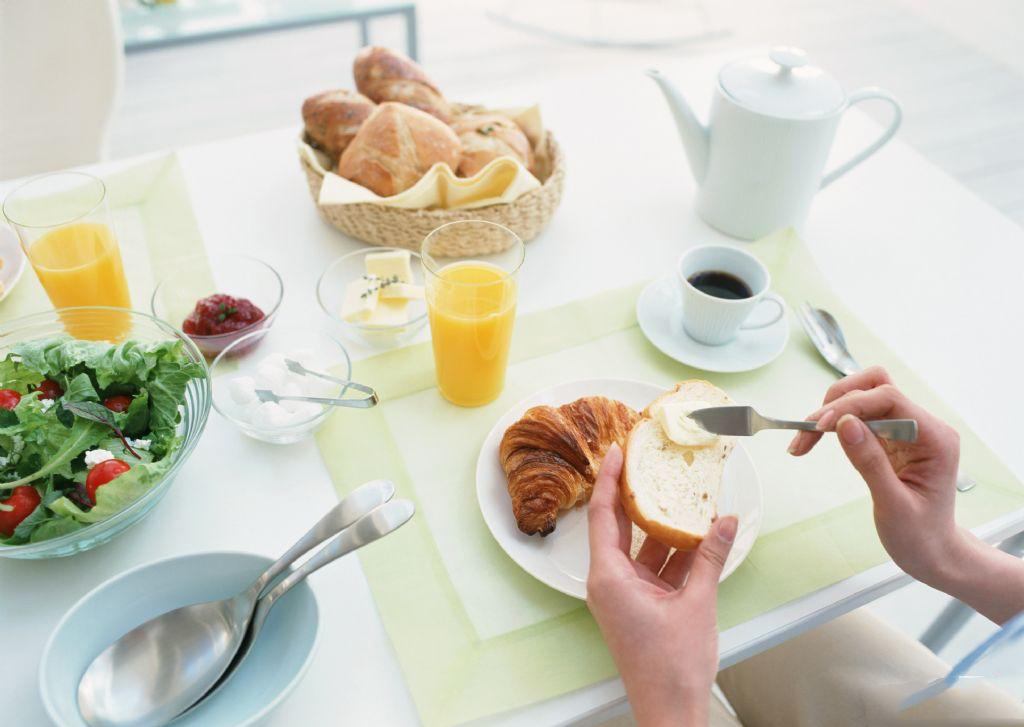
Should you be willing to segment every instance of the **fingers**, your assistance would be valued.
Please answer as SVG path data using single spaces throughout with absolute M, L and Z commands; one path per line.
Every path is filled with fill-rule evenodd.
M 881 444 L 860 419 L 850 414 L 844 414 L 839 420 L 836 427 L 838 438 L 848 458 L 861 475 L 868 486 L 875 504 L 883 508 L 905 495 L 905 487 L 894 471 L 886 453 Z
M 844 377 L 830 386 L 823 399 L 823 404 L 827 405 L 854 391 L 866 391 L 878 387 L 892 384 L 892 380 L 886 369 L 880 366 L 873 366 L 854 374 Z M 807 432 L 800 432 L 793 439 L 789 447 L 789 452 L 797 457 L 809 452 L 821 437 L 821 433 Z M 819 421 L 826 408 L 824 406 L 808 417 L 807 421 Z M 832 421 L 824 422 L 821 427 L 821 431 L 828 431 L 839 417 L 835 417 Z
M 887 371 L 882 366 L 872 366 L 854 374 L 845 377 L 837 381 L 829 387 L 822 403 L 827 404 L 855 390 L 869 390 L 880 386 L 892 384 L 892 380 Z
M 645 539 L 637 555 L 636 562 L 648 568 L 652 573 L 657 574 L 661 571 L 669 554 L 670 548 L 657 541 L 653 538 L 648 536 Z
M 689 564 L 681 563 L 673 568 L 671 573 L 663 574 L 663 578 L 670 576 L 678 581 L 674 585 L 679 585 L 686 578 L 686 588 L 682 591 L 701 601 L 709 599 L 714 603 L 719 579 L 738 529 L 738 519 L 730 514 L 716 520 L 696 551 L 692 553 Z M 688 564 L 688 578 L 684 568 Z
M 919 413 L 919 409 L 908 400 L 897 388 L 890 384 L 883 384 L 870 390 L 854 390 L 827 404 L 808 418 L 812 421 L 816 421 L 819 432 L 832 431 L 837 423 L 844 415 L 852 415 L 862 420 L 869 420 L 889 418 L 914 417 Z M 811 433 L 811 437 L 802 439 L 798 450 L 790 451 L 798 456 L 809 451 L 820 438 L 820 434 Z
M 628 556 L 631 539 L 631 530 L 630 523 L 622 508 L 618 492 L 618 480 L 622 466 L 622 453 L 617 444 L 613 444 L 606 454 L 595 482 L 588 508 L 588 517 L 591 564 L 601 564 L 615 552 Z
M 678 551 L 673 554 L 665 565 L 660 574 L 661 579 L 676 589 L 681 588 L 691 568 L 698 551 L 696 550 Z

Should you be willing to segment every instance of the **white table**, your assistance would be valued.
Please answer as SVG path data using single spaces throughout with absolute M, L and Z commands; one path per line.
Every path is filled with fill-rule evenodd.
M 1024 262 L 1024 232 L 897 141 L 818 197 L 804 233 L 826 276 L 862 318 L 955 407 L 1019 476 L 1024 476 L 1019 415 L 1024 399 L 1016 387 L 1024 340 L 1018 335 L 1024 304 L 1018 293 Z M 568 172 L 565 202 L 547 231 L 528 247 L 521 299 L 524 310 L 539 309 L 660 273 L 689 245 L 723 239 L 696 218 L 691 203 L 694 187 L 668 114 L 654 86 L 636 68 L 576 81 L 503 89 L 495 95 L 505 105 L 540 100 L 547 122 L 567 148 Z M 62 613 L 89 588 L 129 567 L 172 555 L 217 549 L 279 554 L 337 499 L 313 443 L 277 449 L 244 438 L 213 413 L 203 441 L 160 506 L 149 518 L 110 544 L 69 559 L 39 562 L 0 561 L 0 622 L 4 623 L 4 667 L 0 669 L 5 719 L 14 724 L 45 724 L 34 673 L 43 644 Z M 320 270 L 335 256 L 357 247 L 316 217 L 294 154 L 295 129 L 284 129 L 181 150 L 181 157 L 207 250 L 247 251 L 271 262 L 284 274 L 286 290 L 280 325 L 316 314 L 313 286 Z M 356 558 L 349 558 L 311 577 L 326 619 L 318 654 L 304 682 L 268 720 L 268 724 L 413 724 L 417 717 Z M 871 600 L 905 582 L 905 576 L 888 563 L 722 633 L 722 664 L 732 663 Z M 624 697 L 620 681 L 609 681 L 488 722 L 529 725 L 565 723 L 596 713 Z M 707 58 L 665 68 L 704 109 L 721 58 Z M 844 158 L 878 130 L 865 116 L 851 112 L 839 132 L 837 155 Z M 1024 527 L 1024 510 L 981 528 L 978 533 L 993 542 Z

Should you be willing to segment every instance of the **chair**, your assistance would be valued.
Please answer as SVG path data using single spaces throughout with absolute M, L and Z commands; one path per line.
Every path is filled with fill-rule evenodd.
M 0 5 L 0 180 L 99 161 L 104 155 L 110 122 L 123 85 L 123 48 L 116 0 L 1 0 Z

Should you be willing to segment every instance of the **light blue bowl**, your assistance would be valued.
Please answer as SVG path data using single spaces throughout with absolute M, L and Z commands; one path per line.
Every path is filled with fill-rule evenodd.
M 232 596 L 243 590 L 273 562 L 265 556 L 235 552 L 208 552 L 165 559 L 131 569 L 103 583 L 84 596 L 63 616 L 46 644 L 39 667 L 40 693 L 45 710 L 59 727 L 87 727 L 77 708 L 77 685 L 86 668 L 103 649 L 132 628 L 168 610 L 189 604 Z M 316 597 L 306 581 L 291 590 L 272 610 L 255 645 L 233 678 L 205 704 L 174 723 L 175 727 L 214 725 L 221 727 L 252 725 L 280 704 L 301 679 L 313 658 L 321 622 Z

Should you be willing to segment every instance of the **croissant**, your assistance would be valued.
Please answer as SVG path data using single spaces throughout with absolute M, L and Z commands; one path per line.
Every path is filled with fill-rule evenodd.
M 538 406 L 527 410 L 523 416 L 506 430 L 499 449 L 501 463 L 508 480 L 508 487 L 518 528 L 525 533 L 547 535 L 554 531 L 558 514 L 588 500 L 603 456 L 614 441 L 623 445 L 630 430 L 639 418 L 639 414 L 620 402 L 603 397 L 596 396 L 582 398 L 560 407 Z

